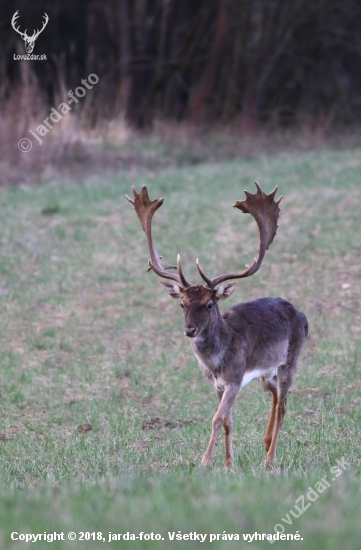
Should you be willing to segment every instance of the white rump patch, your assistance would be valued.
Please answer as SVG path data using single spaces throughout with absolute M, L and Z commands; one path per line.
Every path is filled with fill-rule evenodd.
M 251 371 L 246 371 L 244 374 L 241 385 L 241 388 L 248 384 L 251 381 L 256 378 L 258 378 L 262 376 L 269 380 L 273 378 L 273 376 L 277 375 L 278 367 L 277 368 L 273 368 L 270 370 L 255 369 Z

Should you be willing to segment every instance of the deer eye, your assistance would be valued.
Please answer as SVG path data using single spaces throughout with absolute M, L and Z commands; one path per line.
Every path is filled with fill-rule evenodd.
M 214 302 L 209 302 L 206 307 L 209 311 L 210 310 L 212 309 L 214 304 L 212 303 Z
M 183 310 L 184 308 L 184 307 L 183 303 L 180 303 L 180 306 Z

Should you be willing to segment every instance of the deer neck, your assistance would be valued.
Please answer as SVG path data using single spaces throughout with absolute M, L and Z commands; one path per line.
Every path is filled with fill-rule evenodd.
M 214 317 L 207 327 L 203 330 L 201 334 L 191 340 L 191 345 L 194 353 L 199 362 L 205 367 L 213 372 L 219 371 L 228 345 L 230 336 L 226 324 L 221 315 L 218 308 L 214 312 Z

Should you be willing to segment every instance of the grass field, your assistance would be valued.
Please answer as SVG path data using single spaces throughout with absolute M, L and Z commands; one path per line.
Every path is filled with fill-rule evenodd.
M 329 151 L 267 157 L 146 172 L 130 171 L 104 181 L 96 177 L 76 182 L 51 181 L 41 186 L 2 189 L 0 215 L 0 310 L 0 406 L 0 547 L 5 549 L 160 548 L 179 546 L 198 549 L 200 541 L 169 542 L 168 532 L 208 534 L 204 547 L 219 549 L 247 546 L 242 534 L 273 533 L 275 524 L 281 524 L 287 533 L 299 533 L 303 540 L 274 542 L 273 548 L 359 549 L 361 505 L 360 474 L 361 440 L 361 150 L 339 152 Z M 173 264 L 179 251 L 186 277 L 200 283 L 194 260 L 198 257 L 208 276 L 242 267 L 254 258 L 258 244 L 257 227 L 251 218 L 230 207 L 237 199 L 244 199 L 244 188 L 254 193 L 256 179 L 267 193 L 277 184 L 283 197 L 279 231 L 258 275 L 238 282 L 237 290 L 222 307 L 264 296 L 281 296 L 291 301 L 309 317 L 310 334 L 302 355 L 296 380 L 289 396 L 287 412 L 278 447 L 278 462 L 273 470 L 264 471 L 263 439 L 272 400 L 255 381 L 241 391 L 234 409 L 235 473 L 223 474 L 223 436 L 219 437 L 212 470 L 205 471 L 198 466 L 207 444 L 217 400 L 212 387 L 202 375 L 185 336 L 181 308 L 162 289 L 155 274 L 146 272 L 148 249 L 137 218 L 124 197 L 133 183 L 138 190 L 145 183 L 152 198 L 164 196 L 164 204 L 155 217 L 154 235 L 159 250 L 167 262 Z M 70 541 L 67 532 L 101 532 L 106 540 L 109 533 L 159 533 L 165 541 Z M 11 533 L 41 533 L 64 532 L 65 542 L 11 542 Z M 326 476 L 329 485 L 298 519 L 295 507 Z M 239 534 L 241 542 L 222 541 L 222 534 Z M 268 548 L 268 541 L 252 541 L 252 548 Z M 81 432 L 77 427 L 91 423 L 92 430 Z M 210 541 L 209 535 L 219 533 L 219 540 Z M 339 460 L 344 467 L 334 473 Z

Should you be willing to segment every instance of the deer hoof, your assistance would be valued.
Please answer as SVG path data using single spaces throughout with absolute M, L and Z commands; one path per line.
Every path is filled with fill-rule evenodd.
M 272 469 L 274 466 L 274 458 L 270 459 L 266 458 L 265 463 L 264 465 L 265 469 Z
M 212 458 L 210 458 L 206 455 L 204 455 L 202 459 L 201 464 L 203 467 L 210 468 L 212 464 Z
M 229 461 L 230 462 L 226 461 L 224 467 L 225 472 L 228 473 L 234 472 L 234 466 L 233 462 Z

